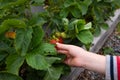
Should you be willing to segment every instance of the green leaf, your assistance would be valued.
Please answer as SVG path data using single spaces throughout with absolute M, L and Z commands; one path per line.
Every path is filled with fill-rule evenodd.
M 92 23 L 90 22 L 86 24 L 84 28 L 86 30 L 90 29 L 91 27 L 92 29 Z
M 60 11 L 60 16 L 63 17 L 67 17 L 69 12 L 68 8 L 65 8 Z
M 82 43 L 87 44 L 91 43 L 93 41 L 93 37 L 92 33 L 88 30 L 85 30 L 80 32 L 76 35 L 78 39 L 78 41 L 79 39 Z
M 16 54 L 13 54 L 8 56 L 6 61 L 7 67 L 6 66 L 7 72 L 18 75 L 19 71 L 20 68 L 24 61 L 24 57 L 21 56 Z
M 39 54 L 34 54 L 36 53 L 31 54 L 31 53 L 27 55 L 26 58 L 27 64 L 33 68 L 35 68 L 37 70 L 47 70 L 50 66 L 46 60 L 45 57 Z
M 84 2 L 87 6 L 91 5 L 93 1 L 91 0 L 84 0 Z
M 0 42 L 0 51 L 6 51 L 9 47 L 6 43 L 2 42 Z
M 78 7 L 74 6 L 73 6 L 69 8 L 69 10 L 74 17 L 77 18 L 81 17 L 81 13 Z M 71 9 L 72 9 L 72 10 L 71 11 Z
M 79 20 L 77 24 L 78 30 L 80 31 L 84 30 L 88 30 L 88 29 L 92 28 L 92 23 L 90 22 L 86 24 L 85 25 L 85 20 Z
M 2 1 L 2 5 L 0 7 L 2 9 L 8 9 L 6 8 L 11 9 L 12 9 L 18 6 L 25 4 L 27 1 L 28 0 L 19 0 L 15 1 L 13 0 L 11 1 Z
M 103 1 L 101 0 L 97 0 L 97 2 Z
M 62 69 L 63 71 L 62 67 L 58 67 L 54 68 L 55 67 L 50 67 L 47 72 L 44 78 L 44 80 L 58 80 L 60 77 L 62 73 Z
M 3 42 L 0 42 L 0 51 L 3 51 L 7 53 L 15 53 L 15 51 L 14 47 L 9 47 L 9 45 Z
M 44 36 L 44 32 L 42 28 L 38 26 L 37 27 L 33 27 L 33 34 L 31 43 L 31 47 L 34 48 L 38 46 L 39 44 L 40 46 L 40 42 L 41 43 Z
M 75 20 L 71 22 L 71 24 L 76 25 L 77 24 L 78 28 L 80 25 L 80 27 L 84 25 L 85 25 L 85 20 L 81 19 L 75 19 Z
M 45 0 L 32 0 L 34 3 L 34 5 L 42 5 L 43 4 Z
M 110 47 L 104 47 L 103 50 L 103 52 L 105 55 L 114 53 L 114 49 Z
M 14 19 L 7 19 L 9 20 L 4 20 L 0 26 L 0 34 L 1 34 L 7 30 L 12 27 L 19 28 L 25 28 L 26 26 L 26 25 L 22 20 Z
M 52 65 L 55 61 L 59 60 L 60 62 L 61 58 L 55 57 L 46 57 L 46 61 L 50 64 Z
M 103 29 L 107 30 L 109 27 L 107 23 L 103 23 L 100 25 Z
M 28 47 L 30 43 L 31 42 L 33 29 L 31 28 L 27 28 L 29 29 L 17 29 L 16 34 L 17 32 L 15 42 L 15 48 L 17 52 L 23 56 L 25 56 L 28 50 Z
M 45 55 L 43 56 L 50 55 L 56 55 L 57 53 L 56 54 L 56 50 L 54 46 L 54 45 L 47 43 L 43 43 L 41 44 L 40 45 L 40 46 L 32 51 L 31 53 L 39 53 L 41 55 Z
M 93 10 L 94 16 L 95 14 L 95 19 L 99 22 L 104 22 L 104 19 L 101 13 L 102 12 L 100 8 L 98 7 L 94 7 Z
M 56 55 L 57 54 L 56 51 L 55 46 L 51 44 L 47 43 L 42 43 L 40 46 L 41 54 L 43 55 Z M 43 54 L 42 53 L 43 51 Z
M 40 14 L 36 13 L 34 13 L 31 18 L 29 22 L 29 25 L 34 27 L 39 26 L 41 26 L 45 23 L 47 22 L 40 16 Z M 41 13 L 41 16 L 43 14 L 47 14 L 45 12 L 43 13 Z
M 119 6 L 120 3 L 120 0 L 114 0 L 114 2 L 118 8 L 120 8 L 120 4 Z
M 83 16 L 84 15 L 87 13 L 89 7 L 92 2 L 92 0 L 84 0 L 84 1 L 80 3 L 76 3 L 78 4 L 78 7 L 81 11 Z
M 1 61 L 6 57 L 7 57 L 8 54 L 4 53 L 1 53 L 0 51 L 0 61 Z
M 99 36 L 101 32 L 101 28 L 98 26 L 96 26 L 94 36 Z
M 14 75 L 10 73 L 4 72 L 0 72 L 0 80 L 23 80 L 21 77 Z
M 86 4 L 82 3 L 79 5 L 80 10 L 81 8 L 82 15 L 85 15 L 87 13 L 88 7 Z
M 9 20 L 5 20 L 2 24 L 2 26 L 12 27 L 19 28 L 25 28 L 26 26 L 25 22 L 21 20 L 15 19 L 7 19 Z
M 120 22 L 118 23 L 116 28 L 118 29 L 116 29 L 117 31 L 119 34 L 120 32 Z
M 64 5 L 65 7 L 69 7 L 75 4 L 74 1 L 75 0 L 65 0 Z

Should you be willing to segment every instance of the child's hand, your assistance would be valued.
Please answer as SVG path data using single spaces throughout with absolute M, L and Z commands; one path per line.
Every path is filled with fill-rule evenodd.
M 105 64 L 106 66 L 106 60 L 105 56 L 100 55 L 90 52 L 87 51 L 81 48 L 76 46 L 63 44 L 59 43 L 56 43 L 57 51 L 62 54 L 65 54 L 67 56 L 64 62 L 69 65 L 72 66 L 81 67 L 91 70 L 96 71 L 102 73 L 106 74 L 105 73 L 105 68 L 106 70 Z
M 85 51 L 85 50 L 81 48 L 76 46 L 63 44 L 57 43 L 56 44 L 56 45 L 58 49 L 57 51 L 60 53 L 65 54 L 67 56 L 64 62 L 69 65 L 72 66 L 77 66 L 82 67 L 83 65 L 84 60 L 83 55 L 84 57 L 86 53 L 87 55 L 87 51 Z M 85 53 L 85 54 L 84 55 L 84 53 Z

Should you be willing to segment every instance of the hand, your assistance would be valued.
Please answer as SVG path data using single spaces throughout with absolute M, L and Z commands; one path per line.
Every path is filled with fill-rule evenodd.
M 67 55 L 66 56 L 66 58 L 64 62 L 69 65 L 72 66 L 77 66 L 82 67 L 83 65 L 84 60 L 83 55 L 84 57 L 86 53 L 87 55 L 87 51 L 81 48 L 76 46 L 63 44 L 57 43 L 56 44 L 56 45 L 58 49 L 57 51 L 60 53 Z
M 76 46 L 63 44 L 59 43 L 56 43 L 57 51 L 62 54 L 65 54 L 67 56 L 64 62 L 69 65 L 71 66 L 82 67 L 86 69 L 92 70 L 98 72 L 105 74 L 106 66 L 105 68 L 106 64 L 106 60 L 105 56 L 100 55 L 90 52 L 87 51 L 81 48 Z

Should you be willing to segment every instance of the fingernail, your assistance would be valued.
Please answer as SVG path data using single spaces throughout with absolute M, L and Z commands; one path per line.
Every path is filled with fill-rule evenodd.
M 60 44 L 58 42 L 55 44 Z

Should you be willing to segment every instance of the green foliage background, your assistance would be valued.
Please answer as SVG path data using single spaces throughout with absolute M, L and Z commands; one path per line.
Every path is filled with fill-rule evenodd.
M 54 33 L 58 31 L 61 32 L 65 32 L 67 36 L 68 37 L 64 39 L 64 43 L 72 44 L 77 45 L 79 46 L 84 45 L 89 48 L 89 47 L 93 40 L 93 37 L 99 35 L 101 31 L 101 28 L 108 29 L 108 25 L 104 22 L 111 17 L 109 16 L 113 16 L 114 11 L 119 8 L 120 0 L 0 0 L 0 79 L 3 80 L 55 80 L 59 80 L 60 76 L 66 74 L 66 72 L 70 70 L 66 65 L 62 63 L 63 60 L 65 56 L 57 54 L 56 50 L 53 45 L 49 43 L 49 40 Z M 14 39 L 10 39 L 5 37 L 5 33 L 9 31 L 12 31 L 16 33 L 16 38 Z M 35 7 L 41 6 L 45 10 L 38 12 L 34 12 L 33 14 L 31 10 L 32 6 L 37 6 Z

